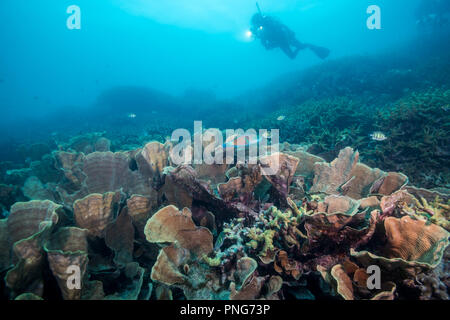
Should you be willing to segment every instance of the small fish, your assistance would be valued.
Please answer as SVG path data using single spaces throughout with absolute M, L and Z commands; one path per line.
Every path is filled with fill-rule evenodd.
M 370 135 L 371 139 L 375 141 L 383 141 L 387 139 L 386 135 L 383 133 L 379 131 L 377 131 L 371 134 Z
M 223 230 L 218 236 L 216 241 L 215 243 L 214 250 L 217 251 L 220 249 L 223 244 L 226 237 L 226 234 Z
M 278 117 L 277 120 L 278 121 L 283 121 L 286 117 L 283 115 L 282 115 Z
M 262 138 L 263 136 L 266 140 L 267 139 L 269 138 L 271 134 L 270 131 L 266 131 L 262 134 Z
M 239 149 L 249 147 L 251 146 L 259 143 L 259 139 L 257 138 L 255 139 L 246 135 L 240 135 L 242 136 L 234 135 L 227 139 L 223 145 L 223 149 L 231 148 L 235 147 Z
M 441 107 L 443 111 L 448 112 L 450 109 L 450 105 L 446 105 Z
M 137 117 L 137 115 L 133 113 L 131 113 L 127 115 L 128 118 L 133 119 Z

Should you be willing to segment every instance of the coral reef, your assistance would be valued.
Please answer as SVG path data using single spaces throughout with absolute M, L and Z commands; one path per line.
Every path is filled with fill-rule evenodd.
M 107 150 L 110 144 L 101 136 L 94 135 L 88 139 L 73 140 L 65 149 L 51 152 L 57 179 L 44 182 L 32 173 L 26 173 L 17 187 L 2 186 L 2 205 L 7 214 L 0 222 L 0 271 L 5 277 L 4 297 L 11 299 L 132 299 L 347 299 L 391 300 L 396 299 L 448 299 L 449 196 L 443 192 L 413 187 L 405 174 L 373 169 L 359 162 L 360 153 L 349 147 L 342 149 L 331 162 L 307 152 L 302 145 L 283 144 L 280 152 L 258 159 L 257 164 L 173 166 L 170 159 L 171 143 L 152 142 L 128 152 L 112 152 Z M 381 273 L 380 288 L 369 289 L 370 265 L 378 265 Z M 68 289 L 69 268 L 79 269 L 81 288 Z M 279 162 L 279 170 L 271 175 L 265 175 L 265 167 L 274 161 Z
M 384 98 L 378 95 L 362 96 L 346 93 L 329 97 L 321 97 L 289 102 L 275 112 L 253 122 L 250 126 L 258 128 L 270 128 L 279 126 L 276 120 L 281 113 L 285 118 L 282 124 L 281 139 L 289 142 L 307 145 L 307 151 L 323 158 L 328 161 L 332 161 L 343 147 L 348 146 L 358 149 L 365 164 L 388 171 L 401 171 L 409 177 L 414 184 L 429 188 L 449 188 L 450 173 L 449 168 L 449 114 L 445 110 L 450 103 L 450 92 L 448 87 L 420 88 L 415 91 L 405 90 L 401 96 Z M 387 137 L 386 141 L 377 142 L 371 139 L 370 134 L 377 131 L 383 132 Z

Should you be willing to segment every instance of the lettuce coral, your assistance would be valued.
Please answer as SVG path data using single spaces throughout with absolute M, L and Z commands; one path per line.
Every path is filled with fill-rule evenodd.
M 415 188 L 404 174 L 373 169 L 359 162 L 359 152 L 347 147 L 330 163 L 305 151 L 303 146 L 284 144 L 282 152 L 271 155 L 280 161 L 280 170 L 271 176 L 264 176 L 264 161 L 208 168 L 185 165 L 173 167 L 170 161 L 170 143 L 149 143 L 144 148 L 126 152 L 93 151 L 86 155 L 72 150 L 54 152 L 55 168 L 61 173 L 60 182 L 55 184 L 54 201 L 42 200 L 15 203 L 10 207 L 8 219 L 0 220 L 0 267 L 6 274 L 5 281 L 10 298 L 48 298 L 47 290 L 56 290 L 46 283 L 49 275 L 56 280 L 60 291 L 51 293 L 65 299 L 249 299 L 324 298 L 387 300 L 401 298 L 405 292 L 418 299 L 444 298 L 448 240 L 448 196 L 441 191 Z M 64 270 L 70 265 L 80 266 L 82 290 L 66 290 L 64 284 L 68 277 Z M 365 285 L 369 276 L 366 268 L 373 263 L 380 266 L 383 279 L 381 289 L 371 290 Z M 30 185 L 34 178 L 28 178 L 27 195 L 36 194 Z

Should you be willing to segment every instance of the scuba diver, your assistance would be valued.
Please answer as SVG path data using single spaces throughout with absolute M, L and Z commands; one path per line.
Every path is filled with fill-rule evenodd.
M 258 13 L 254 14 L 251 20 L 251 26 L 250 31 L 253 36 L 260 39 L 263 46 L 268 50 L 279 48 L 291 59 L 295 59 L 300 50 L 309 49 L 315 53 L 319 58 L 324 59 L 328 57 L 330 50 L 307 43 L 303 43 L 296 39 L 295 33 L 286 26 L 280 22 L 271 17 L 263 15 L 257 2 Z

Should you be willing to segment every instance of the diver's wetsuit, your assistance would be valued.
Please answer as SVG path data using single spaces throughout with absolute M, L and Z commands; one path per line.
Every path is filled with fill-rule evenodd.
M 295 36 L 295 33 L 288 28 L 284 25 L 277 21 L 269 17 L 262 17 L 261 21 L 258 26 L 254 26 L 252 31 L 257 37 L 261 39 L 261 42 L 266 49 L 270 50 L 279 47 L 290 59 L 295 59 L 299 51 L 307 48 L 307 46 L 298 41 Z M 291 49 L 292 46 L 295 50 Z
M 270 50 L 276 48 L 280 48 L 290 59 L 295 59 L 299 51 L 308 48 L 317 54 L 322 59 L 326 58 L 329 54 L 329 50 L 327 49 L 304 43 L 302 43 L 296 39 L 295 33 L 283 24 L 272 18 L 267 16 L 263 16 L 260 14 L 255 14 L 252 19 L 252 26 L 251 31 L 257 38 L 261 39 L 261 42 L 266 49 Z

